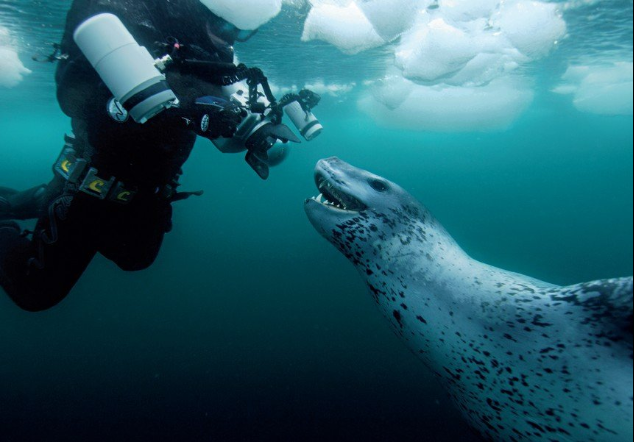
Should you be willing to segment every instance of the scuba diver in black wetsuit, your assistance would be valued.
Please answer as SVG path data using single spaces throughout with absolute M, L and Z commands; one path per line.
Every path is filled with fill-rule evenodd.
M 51 183 L 22 192 L 0 187 L 0 285 L 18 306 L 27 311 L 41 311 L 56 305 L 68 294 L 96 254 L 100 253 L 128 272 L 148 268 L 157 256 L 165 234 L 171 230 L 172 202 L 187 198 L 191 193 L 178 192 L 181 167 L 188 158 L 198 135 L 208 138 L 223 152 L 246 152 L 247 163 L 266 180 L 276 142 L 300 141 L 281 121 L 285 111 L 307 141 L 321 132 L 321 126 L 310 111 L 320 99 L 308 90 L 276 101 L 261 70 L 234 65 L 233 43 L 241 38 L 242 31 L 214 14 L 198 0 L 75 0 L 68 14 L 65 33 L 59 51 L 63 52 L 56 74 L 57 96 L 62 110 L 71 118 L 73 133 L 66 136 L 63 150 L 54 166 L 55 176 Z M 23 232 L 14 220 L 38 218 L 34 232 Z M 249 91 L 238 92 L 229 99 L 224 88 L 245 80 Z

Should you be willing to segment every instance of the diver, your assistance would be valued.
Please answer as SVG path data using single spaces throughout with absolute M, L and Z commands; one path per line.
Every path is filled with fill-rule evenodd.
M 213 13 L 199 0 L 74 0 L 68 14 L 63 39 L 55 54 L 58 64 L 56 72 L 57 98 L 62 111 L 71 118 L 72 132 L 65 136 L 63 149 L 54 165 L 54 178 L 50 183 L 22 192 L 0 187 L 0 285 L 20 308 L 29 311 L 42 311 L 55 306 L 66 297 L 98 252 L 126 271 L 139 271 L 153 265 L 165 236 L 172 228 L 172 203 L 200 193 L 179 191 L 179 177 L 198 136 L 211 139 L 222 152 L 246 151 L 247 163 L 264 179 L 268 178 L 269 153 L 277 142 L 300 142 L 289 128 L 280 123 L 285 110 L 307 140 L 321 132 L 321 126 L 309 110 L 319 102 L 317 94 L 290 95 L 276 102 L 261 71 L 234 64 L 233 43 L 254 34 L 239 29 Z M 227 97 L 225 88 L 243 79 L 249 87 L 250 93 L 244 103 Z M 15 220 L 37 219 L 34 231 L 24 233 Z M 140 64 L 151 55 L 158 58 L 149 66 Z M 262 85 L 265 94 L 258 93 L 257 85 Z

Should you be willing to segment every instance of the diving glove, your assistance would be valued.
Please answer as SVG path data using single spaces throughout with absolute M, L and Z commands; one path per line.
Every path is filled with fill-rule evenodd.
M 208 96 L 196 99 L 194 111 L 194 115 L 186 119 L 197 135 L 210 139 L 225 138 L 231 138 L 235 133 L 240 124 L 247 115 L 245 110 L 238 105 L 223 98 Z
M 0 187 L 0 220 L 6 220 L 15 219 L 24 220 L 38 218 L 41 214 L 44 202 L 46 186 L 42 185 L 20 192 L 8 188 Z

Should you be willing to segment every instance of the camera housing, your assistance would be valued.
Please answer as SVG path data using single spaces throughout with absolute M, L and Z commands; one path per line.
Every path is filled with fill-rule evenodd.
M 244 109 L 246 115 L 238 127 L 233 137 L 213 140 L 213 144 L 223 153 L 238 153 L 247 151 L 247 163 L 264 179 L 268 178 L 269 168 L 281 163 L 288 155 L 287 142 L 301 143 L 301 141 L 288 126 L 281 123 L 284 113 L 289 117 L 297 129 L 307 141 L 311 141 L 323 131 L 323 127 L 307 105 L 308 101 L 305 97 L 311 97 L 315 106 L 318 102 L 320 97 L 310 91 L 304 90 L 298 95 L 289 94 L 278 103 L 271 103 L 267 96 L 257 92 L 257 97 L 253 99 L 253 88 L 248 88 L 252 91 L 248 93 L 244 85 L 236 90 L 236 84 L 225 89 L 230 96 L 230 100 Z

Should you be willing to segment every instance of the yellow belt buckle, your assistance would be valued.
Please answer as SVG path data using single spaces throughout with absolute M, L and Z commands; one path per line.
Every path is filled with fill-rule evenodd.
M 125 188 L 125 184 L 118 182 L 111 192 L 109 199 L 114 202 L 121 204 L 127 204 L 131 202 L 134 198 L 138 192 Z
M 75 150 L 69 147 L 63 148 L 63 150 L 54 166 L 54 171 L 63 178 L 72 183 L 76 183 L 83 172 L 87 164 L 85 160 L 77 158 Z
M 83 181 L 80 187 L 80 191 L 103 200 L 107 198 L 110 191 L 113 186 L 115 181 L 114 177 L 109 180 L 102 179 L 98 175 L 98 170 L 94 168 L 90 168 L 86 177 Z

